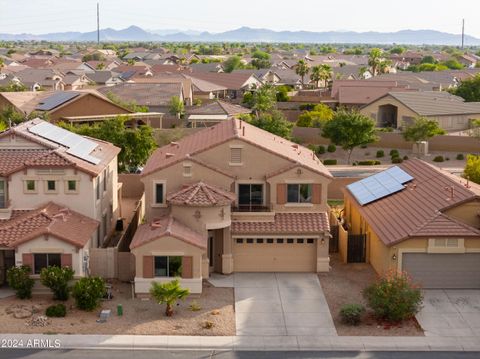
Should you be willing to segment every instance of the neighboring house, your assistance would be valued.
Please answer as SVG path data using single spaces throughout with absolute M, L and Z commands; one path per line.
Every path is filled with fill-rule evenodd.
M 75 91 L 63 91 L 59 92 L 53 91 L 41 91 L 33 92 L 29 91 L 23 92 L 0 92 L 0 110 L 11 107 L 16 111 L 28 117 L 32 112 L 47 113 L 49 120 L 54 122 L 59 121 L 67 117 L 76 116 L 110 115 L 131 113 L 132 112 L 112 102 L 95 90 L 79 90 Z
M 79 90 L 84 88 L 88 86 L 90 81 L 85 75 L 68 74 L 63 77 L 63 81 L 65 85 L 65 90 Z
M 218 62 L 212 62 L 210 63 L 198 63 L 190 64 L 189 66 L 192 70 L 193 73 L 198 72 L 216 72 L 214 73 L 224 72 L 224 69 L 222 64 Z
M 187 109 L 187 120 L 190 127 L 208 127 L 223 121 L 229 120 L 239 115 L 251 113 L 251 110 L 242 106 L 219 100 L 197 107 L 197 106 Z
M 16 75 L 24 85 L 32 91 L 36 91 L 41 89 L 48 90 L 64 90 L 65 86 L 65 82 L 63 80 L 64 75 L 60 72 L 52 69 L 25 69 L 20 71 L 16 72 Z
M 77 276 L 88 275 L 88 250 L 102 245 L 113 230 L 118 216 L 118 198 L 117 157 L 120 149 L 106 142 L 77 135 L 42 120 L 36 119 L 21 124 L 0 133 L 0 285 L 5 279 L 5 270 L 14 265 L 28 264 L 37 276 L 41 268 L 50 265 L 66 265 L 73 268 Z
M 480 289 L 480 200 L 480 186 L 442 170 L 418 159 L 412 159 L 388 170 L 359 181 L 347 186 L 345 192 L 345 207 L 344 218 L 349 238 L 340 247 L 344 260 L 352 262 L 365 261 L 371 264 L 378 274 L 383 274 L 390 270 L 406 271 L 415 281 L 425 288 L 471 288 Z
M 202 278 L 208 278 L 210 272 L 228 273 L 237 272 L 323 272 L 329 270 L 329 228 L 327 197 L 327 187 L 333 177 L 311 150 L 236 119 L 231 119 L 200 131 L 156 150 L 148 161 L 142 173 L 146 203 L 145 223 L 139 227 L 130 247 L 136 261 L 135 293 L 147 296 L 152 281 L 163 282 L 180 275 L 182 284 L 196 294 L 202 291 Z
M 226 96 L 227 88 L 221 85 L 193 77 L 191 77 L 189 73 L 185 74 L 185 72 L 182 76 L 191 80 L 192 86 L 192 90 L 194 98 L 203 100 L 204 99 L 209 100 L 221 98 L 225 98 Z
M 461 54 L 463 55 L 459 56 L 457 60 L 463 65 L 468 68 L 475 68 L 478 61 L 478 59 L 470 55 L 466 54 Z
M 344 65 L 346 66 L 332 67 L 332 78 L 335 80 L 353 80 L 368 79 L 373 77 L 371 72 L 365 66 L 361 65 Z
M 255 75 L 253 71 L 244 72 L 243 70 L 239 72 L 225 73 L 202 72 L 192 73 L 187 76 L 209 82 L 227 88 L 226 95 L 231 99 L 242 99 L 244 92 L 260 87 L 262 84 L 261 80 Z
M 94 70 L 96 71 L 86 73 L 86 76 L 90 81 L 95 83 L 96 85 L 105 86 L 114 86 L 120 84 L 124 82 L 120 76 L 119 76 L 115 73 L 109 70 Z
M 185 101 L 182 82 L 171 82 L 169 83 L 123 83 L 115 86 L 98 88 L 100 89 L 97 90 L 105 95 L 112 93 L 126 103 L 134 101 L 137 105 L 148 107 L 149 111 L 156 112 L 168 112 L 169 107 L 169 103 L 172 97 L 177 96 L 181 101 Z
M 411 91 L 407 92 L 391 92 L 375 100 L 361 108 L 361 112 L 365 115 L 370 117 L 377 122 L 377 127 L 386 127 L 399 128 L 412 123 L 414 119 L 421 116 L 437 121 L 440 127 L 447 131 L 453 131 L 464 130 L 470 128 L 471 120 L 480 118 L 480 102 L 465 102 L 462 98 L 450 94 L 446 92 L 418 92 Z

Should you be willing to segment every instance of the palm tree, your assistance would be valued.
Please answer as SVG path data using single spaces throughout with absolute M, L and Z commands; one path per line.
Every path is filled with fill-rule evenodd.
M 160 284 L 156 282 L 152 282 L 152 286 L 150 290 L 150 293 L 155 300 L 160 304 L 166 304 L 166 316 L 173 316 L 173 307 L 178 300 L 182 300 L 190 294 L 189 290 L 181 288 L 178 278 L 172 281 Z
M 370 51 L 369 56 L 368 65 L 371 67 L 373 76 L 376 76 L 377 72 L 379 66 L 382 61 L 382 55 L 381 50 L 377 48 L 374 48 Z
M 361 68 L 360 66 L 359 72 L 358 74 L 360 78 L 364 79 L 365 77 L 364 78 L 365 74 L 364 76 L 365 72 L 369 71 L 368 70 L 368 68 L 364 66 L 362 66 Z
M 316 65 L 311 68 L 312 71 L 311 72 L 310 79 L 315 82 L 315 86 L 318 88 L 320 87 L 319 83 L 322 78 L 321 71 L 321 67 L 320 65 Z
M 304 78 L 309 72 L 310 68 L 309 66 L 304 59 L 302 59 L 298 61 L 295 71 L 297 75 L 301 76 L 302 89 L 304 86 Z
M 332 74 L 333 74 L 331 66 L 327 64 L 324 64 L 320 65 L 321 70 L 320 74 L 321 76 L 321 80 L 323 80 L 325 84 L 325 88 L 327 88 L 330 80 L 332 79 Z

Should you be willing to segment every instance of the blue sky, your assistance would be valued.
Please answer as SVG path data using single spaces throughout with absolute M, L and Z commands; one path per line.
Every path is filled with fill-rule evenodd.
M 466 33 L 480 38 L 480 22 L 477 17 L 480 13 L 480 0 L 459 0 L 452 2 L 425 0 L 382 1 L 378 0 L 299 0 L 295 1 L 277 0 L 241 0 L 237 1 L 225 0 L 184 0 L 180 1 L 152 0 L 99 0 L 101 11 L 101 28 L 110 27 L 118 29 L 134 24 L 146 29 L 189 29 L 219 32 L 245 26 L 269 28 L 275 30 L 297 30 L 318 31 L 341 30 L 366 31 L 395 31 L 403 29 L 432 29 L 454 33 L 461 33 L 461 19 L 466 18 Z M 96 27 L 96 0 L 0 0 L 0 33 L 40 33 L 70 31 L 93 31 Z M 298 4 L 300 8 L 294 8 Z

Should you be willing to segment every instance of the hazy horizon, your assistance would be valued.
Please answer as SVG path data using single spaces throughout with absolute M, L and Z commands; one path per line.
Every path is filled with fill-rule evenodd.
M 254 1 L 246 0 L 232 6 L 217 0 L 208 0 L 198 1 L 186 0 L 173 6 L 165 1 L 151 0 L 139 0 L 135 2 L 124 0 L 100 0 L 100 28 L 122 29 L 134 25 L 150 30 L 170 29 L 204 31 L 216 33 L 235 29 L 243 26 L 255 28 L 265 28 L 277 31 L 306 31 L 321 32 L 325 31 L 386 32 L 394 32 L 402 30 L 434 30 L 460 35 L 462 17 L 466 22 L 465 34 L 480 38 L 480 22 L 475 20 L 475 14 L 480 14 L 480 0 L 458 0 L 455 6 L 443 6 L 437 1 L 428 0 L 422 1 L 404 0 L 401 6 L 395 8 L 378 0 L 367 0 L 362 2 L 351 0 L 335 3 L 311 0 L 303 0 L 299 9 L 280 4 L 273 0 Z M 39 34 L 70 31 L 87 32 L 96 30 L 96 0 L 85 0 L 81 3 L 56 0 L 0 0 L 0 33 L 18 34 L 23 33 Z

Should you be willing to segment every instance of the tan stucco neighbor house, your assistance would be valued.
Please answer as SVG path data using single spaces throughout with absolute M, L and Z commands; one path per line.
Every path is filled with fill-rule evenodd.
M 120 149 L 106 142 L 77 135 L 40 119 L 36 119 L 19 124 L 0 133 L 0 285 L 4 283 L 6 270 L 15 265 L 29 264 L 35 276 L 47 265 L 67 265 L 73 268 L 77 276 L 88 275 L 89 261 L 89 249 L 100 247 L 114 229 L 119 209 L 118 201 L 120 188 L 117 177 L 117 156 Z
M 146 208 L 146 223 L 140 226 L 131 244 L 131 250 L 136 260 L 135 292 L 139 295 L 146 294 L 153 280 L 161 282 L 181 276 L 181 283 L 195 293 L 201 292 L 203 279 L 213 272 L 228 274 L 234 272 L 320 272 L 329 270 L 329 228 L 327 197 L 327 186 L 333 177 L 312 151 L 237 119 L 231 119 L 200 131 L 156 150 L 147 163 L 142 175 L 145 188 Z
M 465 102 L 462 97 L 455 96 L 447 92 L 437 91 L 397 91 L 390 92 L 366 105 L 361 108 L 360 112 L 376 121 L 378 127 L 390 127 L 395 129 L 411 124 L 416 117 L 425 117 L 437 121 L 440 127 L 446 131 L 458 131 L 470 128 L 472 120 L 480 118 L 480 102 Z
M 358 183 L 347 186 L 345 193 L 345 206 L 344 219 L 350 238 L 343 238 L 350 243 L 340 243 L 341 252 L 356 251 L 363 241 L 364 258 L 380 275 L 390 270 L 406 271 L 425 288 L 480 288 L 480 186 L 442 170 L 418 159 L 411 159 L 397 166 L 409 176 L 391 195 L 385 195 L 383 185 L 392 181 L 381 174 L 376 175 L 381 184 L 374 187 L 380 192 L 380 197 L 367 203 L 362 203 L 370 194 L 362 190 Z M 341 253 L 344 259 L 353 258 L 347 253 Z M 366 180 L 372 181 L 372 176 Z

